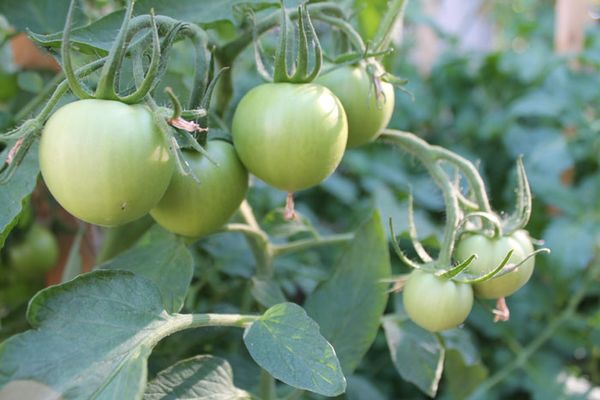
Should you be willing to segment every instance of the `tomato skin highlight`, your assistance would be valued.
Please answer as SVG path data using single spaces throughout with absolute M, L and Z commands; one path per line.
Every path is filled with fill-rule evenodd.
M 267 83 L 253 88 L 241 100 L 235 112 L 232 129 L 234 145 L 242 162 L 251 173 L 272 186 L 288 192 L 293 192 L 315 186 L 332 174 L 341 161 L 346 146 L 347 136 L 347 121 L 342 105 L 329 89 L 317 84 Z
M 141 217 L 157 204 L 163 195 L 170 181 L 174 168 L 174 161 L 167 144 L 156 125 L 149 110 L 143 105 L 127 105 L 114 100 L 78 100 L 62 107 L 52 115 L 44 127 L 39 148 L 40 169 L 45 182 L 53 196 L 68 212 L 87 222 L 104 226 L 118 226 Z
M 457 260 L 463 260 L 476 253 L 478 258 L 473 261 L 468 268 L 469 273 L 481 275 L 491 271 L 500 264 L 510 250 L 514 251 L 508 263 L 518 263 L 534 250 L 527 231 L 521 230 L 509 235 L 496 239 L 492 239 L 484 235 L 474 234 L 461 238 L 456 248 L 455 253 Z M 475 294 L 478 298 L 495 299 L 509 296 L 525 285 L 532 275 L 535 263 L 534 258 L 530 258 L 523 264 L 508 274 L 482 282 L 474 284 Z
M 387 82 L 381 82 L 382 93 L 385 101 L 378 105 L 375 88 L 371 81 L 364 65 L 350 65 L 337 68 L 319 77 L 315 82 L 328 88 L 336 95 L 343 105 L 348 121 L 348 138 L 347 147 L 351 148 L 359 146 L 375 140 L 384 128 L 386 128 L 393 114 L 395 101 L 395 94 L 393 85 Z
M 403 301 L 404 307 L 411 320 L 423 328 L 433 332 L 437 332 L 456 327 L 465 321 L 471 311 L 473 303 L 473 292 L 470 285 L 442 279 L 429 272 L 418 270 L 414 270 L 409 276 L 403 288 Z
M 57 263 L 59 255 L 59 248 L 57 240 L 53 234 L 46 228 L 35 223 L 26 234 L 22 241 L 12 244 L 8 251 L 8 260 L 9 264 L 14 271 L 21 276 L 30 277 L 39 276 L 51 268 Z
M 248 187 L 248 173 L 238 157 L 233 146 L 225 141 L 215 140 L 208 142 L 206 148 L 212 159 L 217 162 L 218 166 L 214 165 L 204 156 L 198 152 L 187 150 L 183 152 L 184 157 L 200 182 L 195 181 L 191 175 L 184 176 L 177 172 L 173 176 L 170 184 L 164 196 L 150 214 L 161 226 L 168 230 L 181 235 L 191 237 L 200 237 L 213 232 L 227 222 L 239 207 L 246 195 Z

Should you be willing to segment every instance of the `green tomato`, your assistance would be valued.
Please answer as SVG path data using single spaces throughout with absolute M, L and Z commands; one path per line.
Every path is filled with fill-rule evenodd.
M 347 141 L 347 121 L 342 105 L 329 89 L 316 84 L 267 83 L 254 88 L 243 97 L 235 112 L 232 129 L 234 144 L 242 162 L 251 173 L 274 187 L 289 192 L 293 192 L 315 186 L 332 174 L 342 159 Z
M 514 251 L 508 263 L 519 263 L 534 250 L 530 237 L 526 231 L 520 230 L 509 236 L 493 239 L 481 234 L 473 234 L 461 238 L 455 250 L 455 256 L 459 262 L 474 254 L 478 256 L 470 265 L 468 269 L 472 274 L 483 275 L 491 271 L 500 264 L 510 250 Z M 474 284 L 475 293 L 477 297 L 492 299 L 509 296 L 525 285 L 532 275 L 534 267 L 534 259 L 533 256 L 516 269 L 509 273 L 499 277 L 495 277 L 487 281 Z
M 364 64 L 352 66 L 342 66 L 318 78 L 315 82 L 329 88 L 340 100 L 344 108 L 348 121 L 348 148 L 356 147 L 376 139 L 382 130 L 387 127 L 393 113 L 395 100 L 394 86 L 386 82 L 381 82 L 382 99 L 378 102 L 374 86 Z M 376 66 L 379 70 L 381 67 Z
M 117 226 L 141 217 L 157 204 L 163 195 L 170 181 L 175 166 L 167 144 L 154 122 L 152 114 L 144 105 L 133 106 L 115 101 L 103 100 L 80 100 L 64 106 L 52 115 L 43 130 L 39 151 L 40 167 L 44 181 L 55 198 L 67 211 L 84 221 L 103 226 Z
M 248 173 L 238 158 L 233 146 L 225 141 L 215 140 L 208 143 L 206 148 L 211 157 L 218 165 L 211 163 L 208 158 L 195 151 L 183 151 L 184 158 L 200 182 L 195 181 L 191 175 L 186 176 L 175 173 L 164 196 L 158 204 L 150 213 L 159 224 L 168 230 L 178 234 L 190 237 L 199 237 L 213 232 L 226 223 L 239 207 L 246 195 L 248 187 Z
M 57 263 L 59 255 L 59 249 L 57 240 L 49 230 L 38 224 L 34 224 L 26 234 L 23 240 L 12 244 L 8 250 L 8 263 L 13 270 L 20 275 L 29 277 L 38 276 L 51 268 Z
M 418 325 L 432 332 L 437 332 L 456 327 L 464 322 L 472 309 L 473 301 L 473 291 L 470 285 L 440 278 L 429 272 L 418 270 L 414 270 L 409 276 L 403 290 L 403 303 L 408 316 Z

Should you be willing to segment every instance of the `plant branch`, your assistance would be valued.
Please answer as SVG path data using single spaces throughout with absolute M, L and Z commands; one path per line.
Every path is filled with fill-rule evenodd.
M 272 245 L 273 256 L 276 257 L 316 247 L 340 244 L 346 243 L 354 239 L 354 233 L 346 233 L 344 234 L 339 234 L 295 241 L 288 243 L 276 245 Z

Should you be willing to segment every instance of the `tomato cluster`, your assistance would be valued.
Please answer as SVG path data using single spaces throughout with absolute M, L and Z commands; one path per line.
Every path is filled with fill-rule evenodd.
M 506 273 L 473 284 L 457 282 L 420 270 L 415 270 L 409 275 L 403 290 L 403 304 L 408 316 L 418 325 L 430 331 L 435 332 L 455 327 L 463 323 L 469 314 L 473 304 L 474 296 L 484 299 L 497 299 L 510 296 L 527 283 L 533 273 L 534 265 L 534 257 L 526 258 L 534 252 L 531 239 L 526 230 L 519 230 L 509 235 L 491 238 L 483 234 L 466 234 L 461 237 L 455 250 L 455 258 L 461 262 L 473 255 L 477 256 L 468 267 L 469 272 L 478 277 L 490 273 L 500 265 L 512 249 L 512 253 L 506 264 L 519 265 Z
M 161 226 L 175 233 L 192 237 L 199 237 L 215 231 L 231 217 L 245 197 L 248 186 L 248 171 L 278 189 L 293 192 L 317 185 L 331 174 L 339 164 L 346 148 L 359 145 L 374 139 L 389 121 L 394 104 L 394 92 L 391 84 L 380 82 L 374 85 L 367 71 L 368 65 L 362 64 L 337 68 L 321 77 L 317 83 L 270 83 L 261 85 L 249 91 L 238 105 L 232 123 L 233 146 L 223 141 L 210 141 L 206 148 L 212 161 L 199 153 L 183 150 L 183 159 L 192 171 L 189 176 L 174 171 L 175 160 L 171 149 L 156 124 L 152 113 L 145 105 L 128 105 L 118 101 L 91 99 L 81 100 L 65 105 L 53 114 L 44 127 L 39 152 L 41 173 L 50 192 L 65 209 L 84 221 L 103 226 L 118 226 L 139 218 L 149 212 Z
M 260 85 L 246 94 L 239 103 L 234 116 L 232 130 L 234 143 L 242 161 L 251 173 L 276 188 L 290 192 L 301 190 L 317 185 L 331 174 L 339 164 L 347 147 L 354 147 L 374 139 L 388 123 L 394 106 L 394 92 L 391 84 L 383 82 L 377 85 L 383 87 L 383 93 L 378 93 L 367 72 L 367 65 L 360 64 L 355 66 L 342 66 L 322 76 L 313 83 L 296 84 L 288 83 L 273 83 Z

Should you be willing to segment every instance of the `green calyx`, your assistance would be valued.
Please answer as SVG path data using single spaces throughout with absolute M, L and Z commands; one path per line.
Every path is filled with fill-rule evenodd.
M 315 79 L 318 75 L 321 69 L 323 56 L 321 47 L 309 14 L 305 5 L 301 5 L 298 9 L 298 50 L 292 66 L 293 68 L 293 74 L 288 71 L 289 60 L 288 47 L 288 16 L 283 1 L 281 5 L 282 14 L 280 28 L 280 40 L 275 59 L 273 78 L 273 82 L 308 83 Z M 313 66 L 309 72 L 310 56 L 312 51 L 313 58 Z

